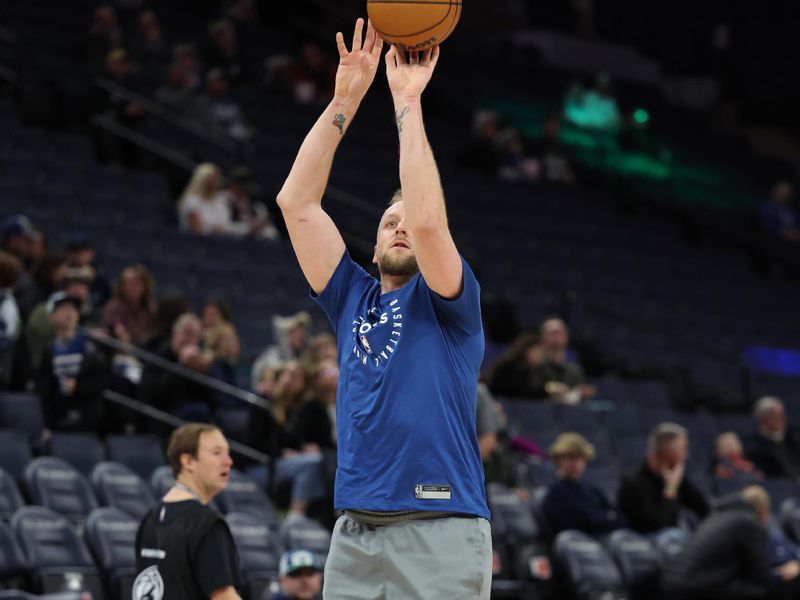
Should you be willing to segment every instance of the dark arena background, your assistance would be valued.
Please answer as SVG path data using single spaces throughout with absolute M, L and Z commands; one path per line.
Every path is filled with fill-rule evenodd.
M 486 343 L 476 425 L 493 522 L 493 599 L 799 598 L 800 486 L 800 218 L 796 209 L 800 168 L 800 11 L 795 2 L 588 0 L 465 0 L 458 29 L 442 46 L 439 64 L 424 99 L 427 131 L 439 165 L 453 236 L 480 281 Z M 267 600 L 278 590 L 280 554 L 295 547 L 327 556 L 334 512 L 336 349 L 326 317 L 309 294 L 275 200 L 304 136 L 333 95 L 338 30 L 348 39 L 356 17 L 366 16 L 366 0 L 158 0 L 2 0 L 0 8 L 0 568 L 0 600 L 56 593 L 59 600 L 130 600 L 135 572 L 134 540 L 140 519 L 173 483 L 164 452 L 169 433 L 184 420 L 214 422 L 231 443 L 235 469 L 213 505 L 228 521 L 240 555 L 244 600 Z M 324 202 L 356 260 L 370 270 L 378 220 L 398 184 L 398 140 L 383 64 L 337 154 Z M 278 466 L 313 454 L 324 498 L 298 504 L 299 473 Z M 732 516 L 747 514 L 757 526 L 745 539 Z M 753 502 L 753 485 L 767 492 L 770 504 Z M 751 566 L 770 563 L 766 578 Z

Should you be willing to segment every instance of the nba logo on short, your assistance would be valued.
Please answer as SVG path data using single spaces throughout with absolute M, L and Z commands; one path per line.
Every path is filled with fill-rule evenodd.
M 531 558 L 529 564 L 531 575 L 535 578 L 545 580 L 550 579 L 552 574 L 551 567 L 549 560 L 546 556 L 539 555 Z
M 360 338 L 361 343 L 363 348 L 365 349 L 368 354 L 372 354 L 372 350 L 368 341 L 365 335 L 361 335 Z

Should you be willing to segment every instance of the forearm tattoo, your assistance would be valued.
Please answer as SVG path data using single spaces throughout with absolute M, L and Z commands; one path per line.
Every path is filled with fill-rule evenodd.
M 396 114 L 396 121 L 399 133 L 402 133 L 404 120 L 406 115 L 410 111 L 410 107 L 406 106 L 401 111 Z
M 345 116 L 341 113 L 335 115 L 333 122 L 333 125 L 339 129 L 340 135 L 343 135 L 344 125 L 346 120 Z

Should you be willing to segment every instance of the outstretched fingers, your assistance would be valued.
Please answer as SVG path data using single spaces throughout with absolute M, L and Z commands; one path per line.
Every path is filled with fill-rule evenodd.
M 339 57 L 342 58 L 346 57 L 348 55 L 348 51 L 345 45 L 344 40 L 343 34 L 341 32 L 337 32 L 336 37 L 336 41 L 339 54 Z
M 364 19 L 362 18 L 358 18 L 354 30 L 352 48 L 351 52 L 356 52 L 362 50 L 362 35 L 363 31 Z
M 440 46 L 435 46 L 427 52 L 426 61 L 426 65 L 433 69 L 435 68 L 439 58 L 440 54 Z
M 397 53 L 395 45 L 391 45 L 389 50 L 385 56 L 385 60 L 387 71 L 391 71 L 397 68 L 397 60 L 396 55 Z

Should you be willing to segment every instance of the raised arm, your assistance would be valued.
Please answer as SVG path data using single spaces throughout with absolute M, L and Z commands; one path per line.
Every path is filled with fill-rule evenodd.
M 327 183 L 335 151 L 375 76 L 383 42 L 369 23 L 365 39 L 362 43 L 363 19 L 357 19 L 351 52 L 347 50 L 341 31 L 336 37 L 340 58 L 337 72 L 334 98 L 311 129 L 301 146 L 292 168 L 277 198 L 277 202 L 283 214 L 294 250 L 304 274 L 312 289 L 318 293 L 324 289 L 333 273 L 345 249 L 345 245 L 337 228 L 329 216 L 322 208 L 321 202 Z
M 462 263 L 448 226 L 443 192 L 436 162 L 425 131 L 421 105 L 421 96 L 431 77 L 439 57 L 439 46 L 422 53 L 410 53 L 408 60 L 404 53 L 393 46 L 386 56 L 387 76 L 393 98 L 400 141 L 400 179 L 404 205 L 406 225 L 412 234 L 415 253 L 421 274 L 429 288 L 444 298 L 455 298 L 460 294 L 462 286 Z

